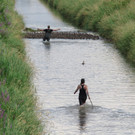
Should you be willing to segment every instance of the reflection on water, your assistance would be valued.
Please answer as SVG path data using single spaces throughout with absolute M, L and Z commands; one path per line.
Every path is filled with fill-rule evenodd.
M 79 119 L 79 124 L 80 128 L 78 129 L 80 129 L 80 133 L 88 133 L 84 130 L 86 130 L 87 124 L 90 122 L 87 122 L 88 120 L 89 115 L 90 117 L 90 113 L 94 113 L 94 106 L 91 106 L 87 104 L 86 104 L 82 106 L 79 106 L 78 109 L 78 117 L 79 115 L 78 121 Z
M 80 107 L 79 112 L 79 118 L 80 130 L 83 130 L 81 131 L 85 130 L 87 117 L 86 113 L 86 109 L 87 108 L 83 107 L 84 108 Z
M 51 43 L 49 42 L 43 42 L 43 44 L 44 44 L 46 49 L 50 49 L 51 45 Z
M 135 123 L 134 125 L 135 117 L 135 74 L 134 72 L 135 70 L 128 66 L 123 59 L 119 54 L 114 48 L 112 44 L 108 44 L 101 40 L 96 41 L 90 40 L 73 40 L 51 39 L 50 44 L 48 45 L 43 43 L 41 39 L 26 39 L 26 49 L 27 55 L 30 59 L 34 66 L 35 74 L 33 81 L 37 91 L 38 100 L 41 106 L 41 110 L 45 123 L 45 130 L 48 134 L 53 135 L 122 135 L 135 135 Z M 49 23 L 52 27 L 56 27 L 65 30 L 74 30 L 74 28 L 62 22 L 57 18 L 52 15 L 38 0 L 16 0 L 16 8 L 24 17 L 25 24 L 30 27 L 36 26 L 40 28 L 48 25 Z M 87 101 L 86 105 L 80 108 L 78 104 L 78 95 L 73 94 L 81 78 L 85 78 L 90 93 L 91 99 L 94 105 L 94 108 L 92 108 L 90 102 Z M 85 65 L 82 65 L 82 61 L 85 61 Z M 47 18 L 49 19 L 42 19 Z

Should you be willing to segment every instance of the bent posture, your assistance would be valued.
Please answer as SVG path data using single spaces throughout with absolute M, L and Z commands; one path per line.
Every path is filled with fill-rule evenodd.
M 50 27 L 49 25 L 47 29 L 38 29 L 38 30 L 46 32 L 45 33 L 45 34 L 43 38 L 43 41 L 48 40 L 46 41 L 50 41 L 51 34 L 53 31 L 57 31 L 61 29 L 50 29 Z
M 74 94 L 79 90 L 80 91 L 79 94 L 79 104 L 81 105 L 85 104 L 87 97 L 87 95 L 90 100 L 90 98 L 87 85 L 85 83 L 85 79 L 81 79 L 81 82 L 78 86 L 74 93 Z

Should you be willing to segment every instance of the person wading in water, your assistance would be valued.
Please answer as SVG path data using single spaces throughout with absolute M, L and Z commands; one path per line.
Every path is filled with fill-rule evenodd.
M 88 88 L 87 85 L 85 84 L 85 79 L 81 79 L 81 83 L 78 85 L 77 89 L 75 90 L 74 95 L 79 90 L 80 92 L 79 92 L 79 103 L 81 105 L 85 104 L 87 98 L 87 95 L 90 100 L 90 96 L 89 96 Z M 91 101 L 91 100 L 90 101 Z M 92 103 L 92 102 L 91 102 Z
M 37 29 L 40 31 L 44 31 L 45 33 L 44 38 L 43 36 L 43 41 L 47 40 L 49 43 L 51 35 L 51 34 L 53 31 L 57 31 L 61 29 L 50 29 L 50 28 L 49 24 L 47 29 Z

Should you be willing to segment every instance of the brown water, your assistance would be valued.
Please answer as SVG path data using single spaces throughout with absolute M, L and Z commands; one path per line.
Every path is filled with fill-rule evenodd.
M 45 130 L 47 133 L 42 134 L 59 135 L 135 135 L 135 123 L 134 125 L 135 117 L 135 76 L 134 69 L 129 66 L 120 55 L 118 51 L 114 47 L 112 44 L 105 43 L 104 40 L 71 40 L 55 39 L 51 39 L 50 45 L 43 44 L 42 39 L 25 39 L 26 45 L 26 49 L 27 55 L 33 65 L 35 72 L 33 80 L 36 90 L 38 98 L 38 101 L 41 106 L 40 112 L 42 113 L 42 119 L 45 124 Z M 27 27 L 38 28 L 36 27 L 43 28 L 50 24 L 52 28 L 61 28 L 61 30 L 68 30 L 73 31 L 77 29 L 63 22 L 57 17 L 53 15 L 50 11 L 37 0 L 16 0 L 16 8 L 19 13 L 24 17 L 24 21 Z M 78 93 L 75 95 L 73 94 L 82 77 L 86 78 L 86 83 L 88 86 L 92 102 L 94 105 L 93 109 L 88 99 L 85 107 L 79 107 L 78 98 Z M 86 65 L 81 65 L 84 59 Z

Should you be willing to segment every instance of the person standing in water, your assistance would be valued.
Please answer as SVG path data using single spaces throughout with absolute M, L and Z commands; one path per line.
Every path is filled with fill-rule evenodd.
M 45 33 L 45 34 L 43 38 L 43 41 L 47 40 L 49 43 L 51 35 L 51 34 L 53 31 L 57 31 L 61 29 L 50 29 L 50 26 L 48 25 L 47 29 L 38 29 L 38 30 L 46 32 Z
M 81 105 L 85 104 L 88 95 L 88 98 L 90 99 L 89 92 L 88 92 L 88 88 L 87 85 L 85 84 L 85 79 L 81 79 L 81 83 L 78 85 L 77 89 L 75 90 L 74 94 L 76 94 L 77 91 L 79 90 L 79 103 Z M 90 100 L 90 101 L 92 101 Z M 91 103 L 92 103 L 92 102 Z

